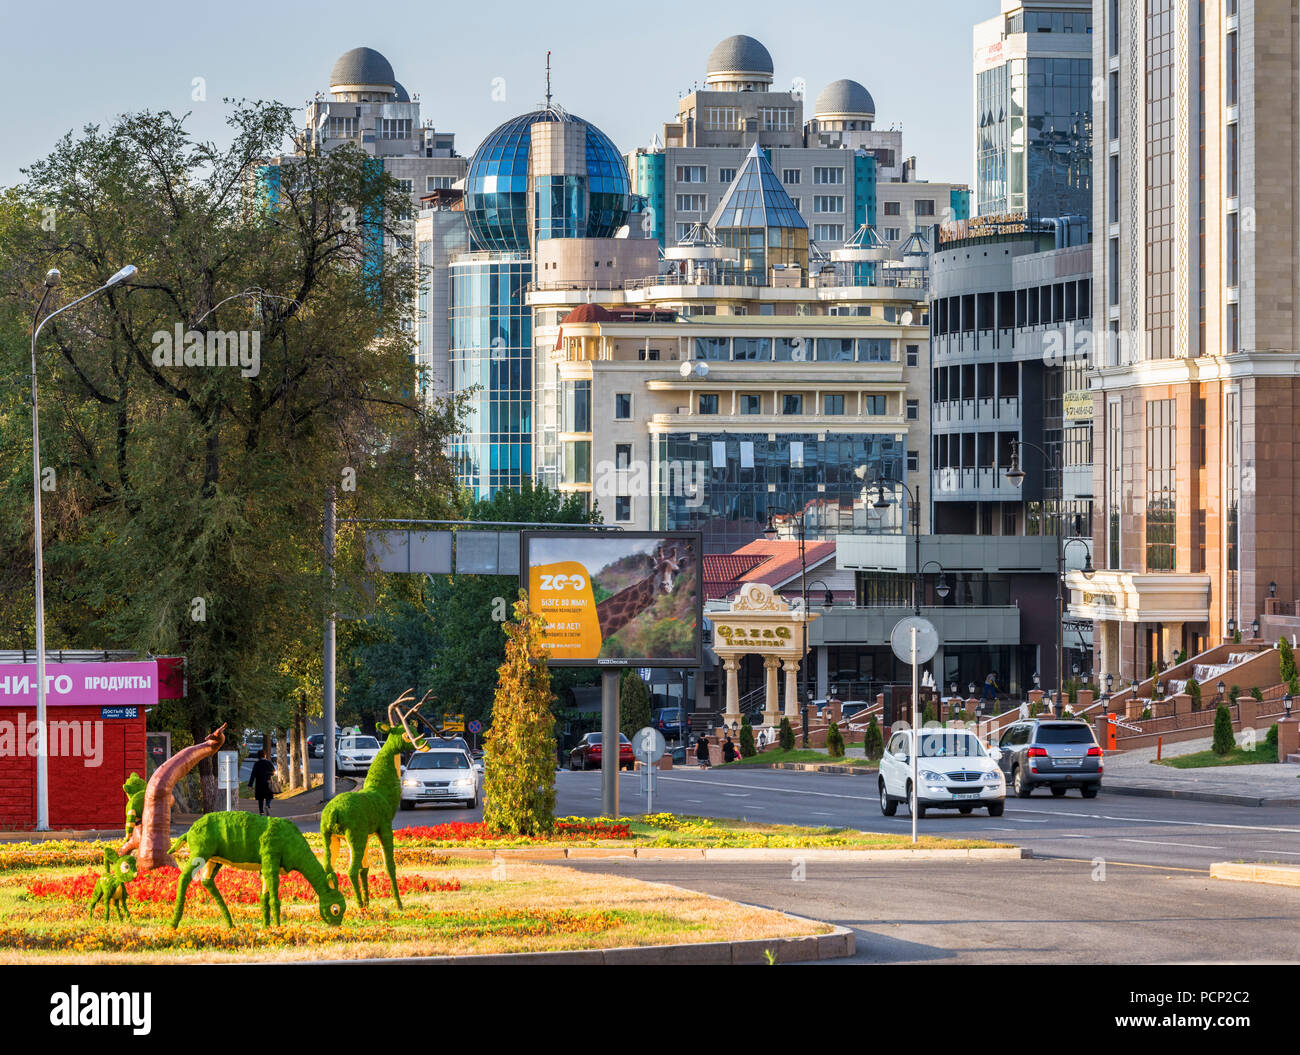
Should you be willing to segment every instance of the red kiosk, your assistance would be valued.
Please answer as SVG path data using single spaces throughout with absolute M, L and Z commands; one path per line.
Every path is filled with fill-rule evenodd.
M 160 701 L 184 697 L 183 660 L 169 657 L 132 661 L 46 662 L 46 681 L 49 824 L 52 829 L 121 828 L 124 822 L 125 796 L 121 787 L 133 771 L 146 777 L 146 711 Z M 0 663 L 0 829 L 34 829 L 36 824 L 36 753 L 38 742 L 36 662 Z

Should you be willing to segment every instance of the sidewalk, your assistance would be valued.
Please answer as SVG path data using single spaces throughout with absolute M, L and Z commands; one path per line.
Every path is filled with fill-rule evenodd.
M 1106 754 L 1103 793 L 1142 795 L 1251 806 L 1300 806 L 1300 765 L 1283 763 L 1231 766 L 1184 770 L 1153 763 L 1157 749 L 1153 747 Z M 1162 757 L 1167 758 L 1209 750 L 1212 745 L 1212 737 L 1166 745 Z

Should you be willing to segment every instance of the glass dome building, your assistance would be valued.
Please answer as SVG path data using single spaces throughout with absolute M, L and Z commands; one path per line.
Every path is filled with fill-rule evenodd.
M 580 118 L 553 107 L 521 115 L 501 125 L 486 137 L 471 160 L 465 184 L 465 211 L 473 248 L 480 251 L 529 252 L 534 241 L 546 238 L 613 237 L 631 212 L 630 182 L 624 160 L 610 139 L 600 130 Z M 585 141 L 580 172 L 550 171 L 535 158 L 530 165 L 534 125 L 556 124 L 566 140 L 575 133 Z

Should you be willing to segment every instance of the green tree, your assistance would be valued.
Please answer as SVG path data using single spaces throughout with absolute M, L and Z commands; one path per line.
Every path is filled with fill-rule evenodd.
M 739 737 L 739 749 L 742 757 L 754 757 L 757 753 L 753 729 L 747 716 L 742 721 Z
M 1226 704 L 1220 704 L 1217 708 L 1214 729 L 1212 749 L 1217 755 L 1226 756 L 1231 752 L 1235 745 L 1233 726 L 1230 710 Z
M 867 725 L 864 738 L 864 751 L 867 759 L 879 759 L 883 753 L 883 739 L 881 730 L 874 713 L 870 718 Z
M 279 166 L 268 183 L 264 166 L 298 130 L 291 109 L 274 104 L 234 104 L 229 147 L 200 141 L 170 112 L 137 114 L 63 138 L 0 202 L 0 369 L 10 378 L 29 373 L 27 340 L 16 322 L 31 311 L 33 286 L 51 265 L 63 271 L 50 308 L 97 287 L 123 263 L 136 264 L 139 275 L 47 325 L 38 350 L 43 463 L 56 473 L 45 503 L 48 627 L 50 647 L 115 647 L 186 656 L 188 697 L 152 710 L 149 725 L 198 739 L 223 721 L 233 728 L 284 726 L 305 697 L 318 708 L 320 631 L 326 610 L 366 611 L 360 530 L 342 522 L 334 589 L 322 573 L 321 519 L 327 493 L 336 492 L 340 518 L 450 515 L 455 472 L 443 452 L 456 427 L 456 404 L 424 405 L 406 326 L 414 288 L 409 252 L 374 253 L 375 243 L 397 242 L 409 198 L 358 149 L 313 152 Z M 17 457 L 0 476 L 0 501 L 13 515 L 0 530 L 0 645 L 31 647 L 31 590 L 9 589 L 31 577 L 30 519 L 31 476 Z M 0 450 L 23 451 L 31 445 L 18 385 L 0 390 Z M 199 765 L 205 809 L 216 807 L 215 768 L 210 758 Z
M 1284 636 L 1279 639 L 1278 646 L 1281 681 L 1288 684 L 1297 677 L 1297 666 L 1294 651 L 1288 639 Z
M 650 696 L 647 685 L 636 671 L 630 669 L 623 671 L 620 684 L 620 730 L 630 738 L 634 733 L 650 724 L 651 719 Z
M 1202 690 L 1195 678 L 1189 678 L 1184 691 L 1191 697 L 1191 709 L 1199 712 L 1202 708 Z
M 780 748 L 784 751 L 790 751 L 794 749 L 796 739 L 794 731 L 789 721 L 788 717 L 782 717 L 778 732 Z
M 493 707 L 494 722 L 485 739 L 483 820 L 490 831 L 514 835 L 536 835 L 548 833 L 553 827 L 555 798 L 554 776 L 556 752 L 550 674 L 542 639 L 544 619 L 529 610 L 524 592 L 514 606 L 514 620 L 505 626 L 506 656 L 500 669 Z
M 845 752 L 845 746 L 844 741 L 837 724 L 832 721 L 829 725 L 827 735 L 827 746 L 830 757 L 835 758 L 840 758 L 844 756 Z

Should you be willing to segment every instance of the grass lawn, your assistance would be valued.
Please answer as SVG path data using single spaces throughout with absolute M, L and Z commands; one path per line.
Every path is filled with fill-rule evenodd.
M 779 750 L 764 752 L 748 758 L 742 758 L 732 763 L 724 763 L 725 766 L 759 765 L 777 763 L 800 763 L 850 765 L 874 767 L 878 764 L 876 760 L 868 760 L 860 756 L 849 756 L 834 758 L 823 752 L 806 749 L 794 749 L 789 751 Z
M 1272 763 L 1278 762 L 1276 746 L 1261 742 L 1254 750 L 1246 750 L 1235 746 L 1227 756 L 1221 756 L 1210 750 L 1163 759 L 1158 764 L 1180 769 L 1189 769 Z

